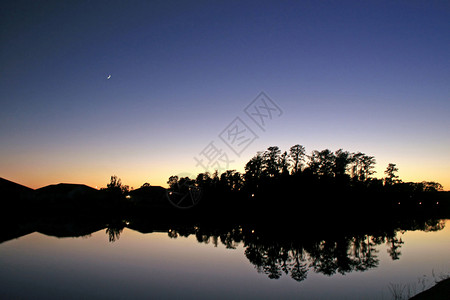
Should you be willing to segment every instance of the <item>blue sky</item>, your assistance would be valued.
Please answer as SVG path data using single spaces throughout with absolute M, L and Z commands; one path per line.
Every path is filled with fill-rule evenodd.
M 0 176 L 34 187 L 60 182 L 82 182 L 94 186 L 105 186 L 110 175 L 116 174 L 127 184 L 138 188 L 145 181 L 163 186 L 169 176 L 183 172 L 200 173 L 193 159 L 212 140 L 235 161 L 229 167 L 241 171 L 246 161 L 257 152 L 275 144 L 284 150 L 297 143 L 305 146 L 308 152 L 317 149 L 360 151 L 376 157 L 379 178 L 390 161 L 398 164 L 401 178 L 407 181 L 436 180 L 450 190 L 450 123 L 448 116 L 450 112 L 450 4 L 445 1 L 244 1 L 56 1 L 10 1 L 0 10 L 0 142 Z M 237 115 L 259 136 L 238 158 L 217 136 Z M 269 123 L 265 132 L 261 131 L 242 111 L 262 90 L 283 109 L 283 114 Z

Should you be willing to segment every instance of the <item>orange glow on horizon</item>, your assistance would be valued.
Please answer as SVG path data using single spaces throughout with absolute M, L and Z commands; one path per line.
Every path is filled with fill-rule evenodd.
M 155 169 L 156 172 L 152 174 L 147 174 L 143 171 L 137 172 L 130 170 L 119 172 L 115 172 L 105 173 L 101 172 L 91 173 L 87 177 L 85 174 L 81 175 L 74 173 L 66 174 L 49 174 L 46 176 L 34 176 L 26 173 L 20 174 L 15 173 L 8 177 L 3 174 L 0 177 L 31 188 L 36 189 L 49 185 L 61 183 L 66 183 L 83 184 L 98 189 L 105 187 L 109 182 L 111 176 L 115 175 L 122 180 L 122 184 L 127 185 L 131 188 L 136 189 L 140 187 L 146 182 L 150 183 L 153 186 L 161 186 L 167 188 L 167 181 L 170 176 L 175 175 L 187 176 L 195 178 L 201 171 L 183 172 L 172 172 L 164 170 L 159 170 Z M 448 174 L 436 173 L 431 170 L 424 170 L 420 169 L 413 173 L 405 174 L 407 172 L 399 172 L 400 179 L 404 182 L 411 182 L 434 181 L 440 183 L 443 187 L 443 191 L 449 191 L 450 185 L 450 179 Z M 378 178 L 382 178 L 381 174 L 385 171 L 378 170 L 374 177 Z M 237 169 L 240 173 L 245 171 Z

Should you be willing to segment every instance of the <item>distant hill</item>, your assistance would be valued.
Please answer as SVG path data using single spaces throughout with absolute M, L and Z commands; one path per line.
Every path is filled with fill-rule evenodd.
M 97 192 L 98 190 L 83 184 L 77 184 L 62 183 L 58 184 L 50 185 L 36 189 L 36 193 L 39 194 L 58 194 L 62 195 L 67 196 L 70 198 L 72 198 L 80 194 L 93 193 Z
M 167 190 L 165 188 L 158 186 L 149 186 L 147 187 L 143 187 L 133 190 L 129 192 L 130 201 L 135 204 L 143 207 L 147 206 L 155 208 L 156 207 L 166 207 L 171 206 L 169 202 L 166 195 Z
M 7 180 L 3 178 L 0 178 L 0 191 L 1 197 L 7 199 L 11 199 L 28 200 L 32 198 L 34 194 L 34 190 L 30 188 L 11 181 Z
M 61 183 L 59 184 L 49 185 L 35 190 L 35 198 L 38 203 L 45 204 L 43 203 L 52 204 L 66 204 L 70 203 L 75 204 L 80 204 L 83 202 L 89 202 L 93 199 L 99 199 L 102 193 L 98 190 L 83 184 L 75 184 Z

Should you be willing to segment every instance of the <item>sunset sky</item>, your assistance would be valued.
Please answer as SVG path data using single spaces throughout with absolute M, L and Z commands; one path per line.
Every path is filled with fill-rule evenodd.
M 196 162 L 211 142 L 230 162 L 228 168 L 243 171 L 244 164 L 257 152 L 277 144 L 283 151 L 295 144 L 305 145 L 307 151 L 342 148 L 352 152 L 361 151 L 377 159 L 376 177 L 381 178 L 388 163 L 396 163 L 403 181 L 437 181 L 450 191 L 450 1 L 265 1 L 110 1 L 5 1 L 0 10 L 0 177 L 34 188 L 57 183 L 84 183 L 93 187 L 105 187 L 111 175 L 118 175 L 126 185 L 138 188 L 145 182 L 165 186 L 169 175 L 198 173 L 204 171 Z M 252 133 L 252 139 L 234 152 L 222 138 L 236 124 Z M 261 128 L 246 112 L 261 100 L 258 96 L 262 91 L 268 105 L 276 108 Z

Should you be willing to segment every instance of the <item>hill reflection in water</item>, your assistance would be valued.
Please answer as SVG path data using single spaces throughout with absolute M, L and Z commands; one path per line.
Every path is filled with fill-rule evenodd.
M 200 222 L 192 222 L 188 220 L 181 220 L 177 222 L 159 221 L 150 221 L 150 219 L 136 216 L 130 217 L 114 217 L 99 219 L 72 216 L 64 218 L 41 219 L 37 221 L 4 224 L 1 236 L 2 241 L 33 232 L 39 232 L 49 236 L 64 237 L 88 237 L 94 232 L 104 229 L 110 243 L 118 242 L 125 227 L 144 234 L 155 232 L 164 232 L 171 238 L 195 236 L 198 243 L 218 245 L 222 244 L 228 249 L 235 249 L 239 246 L 243 247 L 245 257 L 255 268 L 258 273 L 266 274 L 269 279 L 277 279 L 283 276 L 288 276 L 298 282 L 304 281 L 311 272 L 330 276 L 336 274 L 345 274 L 353 272 L 363 272 L 377 267 L 380 262 L 377 246 L 386 244 L 390 258 L 395 261 L 401 258 L 403 245 L 402 234 L 406 231 L 417 230 L 429 232 L 442 230 L 445 226 L 445 220 L 432 218 L 418 219 L 404 219 L 400 221 L 392 221 L 384 220 L 383 225 L 370 223 L 349 225 L 351 223 L 329 224 L 316 220 L 321 226 L 313 226 L 312 221 L 294 226 L 290 224 L 269 225 L 265 223 L 215 223 L 210 221 Z

